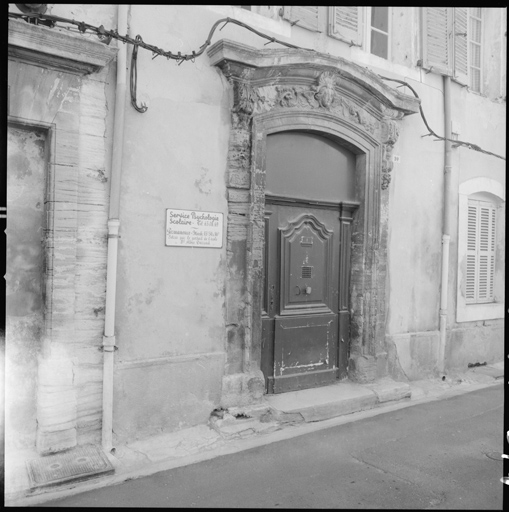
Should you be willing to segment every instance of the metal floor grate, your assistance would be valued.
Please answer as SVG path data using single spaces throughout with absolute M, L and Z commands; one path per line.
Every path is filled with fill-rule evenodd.
M 77 447 L 65 452 L 44 456 L 37 459 L 28 460 L 26 463 L 30 482 L 31 489 L 64 483 L 69 481 L 88 478 L 102 474 L 114 472 L 114 469 L 110 462 L 100 448 L 94 445 L 85 445 Z

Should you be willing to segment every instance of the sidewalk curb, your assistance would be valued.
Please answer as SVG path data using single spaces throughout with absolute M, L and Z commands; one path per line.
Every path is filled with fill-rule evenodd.
M 42 489 L 31 493 L 27 487 L 4 495 L 4 506 L 31 506 L 97 489 L 122 483 L 126 481 L 151 475 L 163 471 L 196 463 L 307 434 L 313 432 L 375 416 L 381 414 L 441 399 L 445 399 L 503 383 L 503 365 L 497 369 L 496 376 L 470 371 L 464 374 L 453 376 L 447 381 L 428 380 L 409 383 L 398 383 L 396 396 L 400 397 L 390 400 L 388 381 L 377 385 L 363 385 L 377 397 L 376 403 L 371 408 L 343 414 L 331 418 L 297 422 L 274 422 L 260 421 L 264 408 L 259 406 L 260 414 L 257 418 L 248 418 L 250 435 L 236 435 L 234 427 L 232 436 L 224 435 L 211 425 L 202 425 L 185 430 L 144 439 L 119 448 L 115 455 L 107 454 L 110 461 L 115 468 L 115 474 L 89 479 L 85 481 L 63 484 L 57 488 Z M 406 392 L 406 388 L 411 389 L 411 396 Z

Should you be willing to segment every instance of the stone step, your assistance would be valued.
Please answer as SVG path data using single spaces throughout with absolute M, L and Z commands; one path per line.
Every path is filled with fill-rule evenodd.
M 405 383 L 392 381 L 391 379 L 385 379 L 374 383 L 361 385 L 350 382 L 341 382 L 328 386 L 297 391 L 274 395 L 265 395 L 264 400 L 280 419 L 284 420 L 284 415 L 300 415 L 305 422 L 321 421 L 339 416 L 373 408 L 382 403 L 411 397 L 411 387 Z

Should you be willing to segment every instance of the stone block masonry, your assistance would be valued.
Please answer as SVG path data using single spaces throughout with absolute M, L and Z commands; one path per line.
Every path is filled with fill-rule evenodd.
M 100 378 L 83 378 L 84 373 L 98 374 L 102 363 L 102 355 L 98 350 L 102 340 L 105 291 L 106 248 L 106 230 L 109 190 L 106 144 L 108 107 L 106 93 L 112 69 L 106 65 L 115 55 L 116 49 L 95 41 L 44 27 L 11 20 L 9 24 L 9 50 L 12 55 L 22 52 L 24 61 L 11 61 L 9 71 L 10 101 L 9 108 L 10 120 L 45 131 L 48 139 L 44 199 L 45 210 L 43 246 L 44 254 L 44 324 L 39 341 L 41 351 L 38 363 L 38 372 L 30 377 L 37 383 L 36 425 L 37 433 L 34 443 L 41 454 L 57 452 L 98 437 L 102 404 L 102 382 Z M 8 343 L 15 345 L 19 341 L 11 338 Z M 32 45 L 37 39 L 37 51 Z

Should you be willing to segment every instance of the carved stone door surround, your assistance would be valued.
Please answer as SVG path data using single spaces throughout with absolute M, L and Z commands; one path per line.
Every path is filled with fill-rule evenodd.
M 257 49 L 223 39 L 207 51 L 212 64 L 219 67 L 232 86 L 231 130 L 227 166 L 228 221 L 227 228 L 227 249 L 228 275 L 226 285 L 227 353 L 222 402 L 224 407 L 254 403 L 260 400 L 263 393 L 263 376 L 260 370 L 263 278 L 265 192 L 265 151 L 267 135 L 280 131 L 297 130 L 312 131 L 330 138 L 356 154 L 357 192 L 360 202 L 352 230 L 350 304 L 352 316 L 349 378 L 359 382 L 368 382 L 387 374 L 385 325 L 388 206 L 392 166 L 392 153 L 404 116 L 418 112 L 419 100 L 401 93 L 385 84 L 377 75 L 365 68 L 341 58 L 306 50 L 290 49 Z

